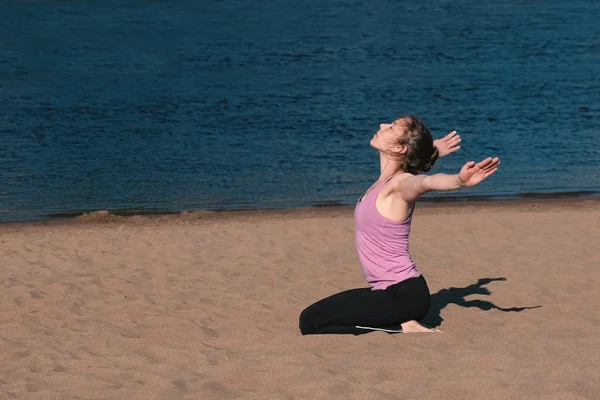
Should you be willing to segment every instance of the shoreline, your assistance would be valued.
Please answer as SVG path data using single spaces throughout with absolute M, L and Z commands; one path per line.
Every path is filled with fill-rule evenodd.
M 101 210 L 79 213 L 66 213 L 62 216 L 56 216 L 36 220 L 14 221 L 0 221 L 0 229 L 24 227 L 47 226 L 64 226 L 99 224 L 130 224 L 134 225 L 153 224 L 160 222 L 189 224 L 194 221 L 224 221 L 234 219 L 274 218 L 280 217 L 297 219 L 324 216 L 334 216 L 352 214 L 355 205 L 330 204 L 332 205 L 317 205 L 309 207 L 202 210 L 170 211 L 118 211 Z M 511 211 L 534 211 L 538 208 L 543 211 L 573 209 L 581 210 L 588 209 L 600 209 L 600 197 L 559 197 L 537 198 L 519 198 L 496 200 L 483 197 L 475 199 L 460 198 L 444 199 L 423 199 L 417 202 L 416 211 L 422 214 L 438 215 L 449 209 L 454 213 L 468 213 L 491 209 Z

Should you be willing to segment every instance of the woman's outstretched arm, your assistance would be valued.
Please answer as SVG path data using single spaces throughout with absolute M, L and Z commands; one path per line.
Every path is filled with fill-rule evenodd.
M 456 190 L 464 186 L 473 186 L 481 182 L 497 171 L 497 168 L 500 163 L 499 159 L 490 157 L 476 164 L 474 161 L 467 162 L 462 168 L 459 173 L 453 175 L 440 173 L 431 175 L 418 175 L 410 177 L 398 182 L 396 189 L 400 194 L 404 201 L 409 202 L 415 201 L 422 195 L 431 191 L 449 191 Z

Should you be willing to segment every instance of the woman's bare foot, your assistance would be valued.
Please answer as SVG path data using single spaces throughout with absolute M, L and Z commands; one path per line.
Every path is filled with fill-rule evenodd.
M 442 331 L 434 328 L 429 327 L 418 322 L 414 320 L 412 320 L 401 324 L 403 333 L 442 333 Z

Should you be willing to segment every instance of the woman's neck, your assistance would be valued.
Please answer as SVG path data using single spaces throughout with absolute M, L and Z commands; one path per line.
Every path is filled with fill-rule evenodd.
M 402 171 L 402 168 L 397 161 L 391 159 L 383 153 L 380 153 L 380 176 L 378 180 L 382 180 L 397 173 Z

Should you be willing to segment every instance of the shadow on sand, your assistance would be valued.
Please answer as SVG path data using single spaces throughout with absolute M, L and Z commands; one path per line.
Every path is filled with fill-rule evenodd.
M 447 289 L 443 289 L 431 295 L 431 302 L 430 309 L 427 315 L 422 321 L 429 326 L 435 327 L 439 326 L 443 320 L 441 316 L 441 310 L 450 304 L 455 304 L 464 307 L 476 307 L 483 310 L 489 310 L 494 309 L 506 312 L 520 312 L 527 309 L 532 309 L 541 307 L 541 305 L 535 306 L 505 308 L 497 306 L 491 302 L 477 299 L 471 300 L 466 300 L 465 297 L 476 294 L 483 295 L 490 295 L 491 293 L 488 289 L 482 286 L 495 281 L 507 281 L 503 276 L 498 278 L 481 278 L 476 283 L 461 288 L 451 287 Z

